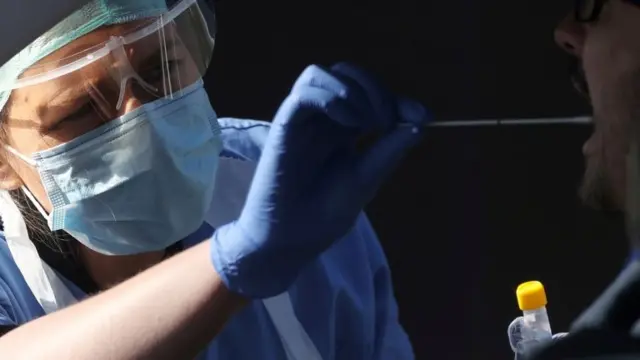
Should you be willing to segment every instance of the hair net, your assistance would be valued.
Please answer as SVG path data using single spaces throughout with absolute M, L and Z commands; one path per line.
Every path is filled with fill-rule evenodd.
M 0 68 L 0 85 L 10 85 L 28 68 L 47 56 L 78 38 L 102 26 L 129 22 L 143 18 L 157 16 L 167 11 L 166 0 L 91 0 L 90 2 L 45 33 L 12 58 Z M 0 92 L 0 111 L 4 108 L 10 96 L 10 91 Z

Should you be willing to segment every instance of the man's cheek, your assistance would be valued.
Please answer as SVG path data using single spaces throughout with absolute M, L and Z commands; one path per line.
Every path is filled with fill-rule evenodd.
M 620 118 L 620 111 L 628 112 L 631 98 L 637 95 L 631 93 L 632 87 L 639 86 L 635 84 L 640 64 L 640 58 L 632 57 L 628 52 L 628 45 L 626 48 L 616 42 L 608 41 L 594 34 L 589 39 L 585 44 L 582 59 L 582 64 L 594 114 L 602 118 L 608 122 L 615 121 Z
M 608 55 L 610 51 L 605 44 L 592 41 L 587 41 L 584 45 L 583 52 L 581 60 L 585 78 L 594 109 L 600 107 L 599 103 L 603 96 L 606 88 L 612 84 L 607 84 L 613 77 L 611 66 L 612 60 Z

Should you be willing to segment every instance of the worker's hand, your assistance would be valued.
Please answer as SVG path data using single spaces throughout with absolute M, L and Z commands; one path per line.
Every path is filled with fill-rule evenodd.
M 535 344 L 527 343 L 526 345 L 522 338 L 522 333 L 523 317 L 521 316 L 514 319 L 511 323 L 508 328 L 508 335 L 509 343 L 511 347 L 515 354 L 515 360 L 526 360 L 527 355 L 534 349 L 538 346 L 543 344 Z M 552 336 L 552 341 L 560 339 L 569 333 L 559 333 Z
M 328 70 L 315 66 L 308 67 L 297 80 L 290 94 L 284 101 L 274 119 L 243 210 L 238 221 L 218 229 L 212 241 L 212 261 L 217 271 L 231 290 L 252 298 L 265 298 L 284 292 L 293 282 L 301 269 L 349 231 L 364 206 L 369 202 L 409 148 L 418 143 L 427 114 L 424 108 L 415 102 L 397 98 L 368 74 L 352 65 L 340 64 Z M 376 131 L 384 135 L 365 151 L 357 151 L 356 142 L 362 135 Z M 412 123 L 416 126 L 398 126 L 399 123 Z

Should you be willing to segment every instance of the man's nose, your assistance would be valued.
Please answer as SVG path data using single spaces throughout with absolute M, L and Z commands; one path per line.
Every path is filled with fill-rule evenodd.
M 584 43 L 585 31 L 584 26 L 576 21 L 574 15 L 568 15 L 557 26 L 554 33 L 554 37 L 557 44 L 565 51 L 573 56 L 580 57 L 582 53 Z

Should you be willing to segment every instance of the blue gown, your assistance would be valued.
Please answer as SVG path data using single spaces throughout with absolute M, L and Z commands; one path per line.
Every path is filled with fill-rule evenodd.
M 366 216 L 361 214 L 351 232 L 304 269 L 292 287 L 277 299 L 253 302 L 229 321 L 224 329 L 198 358 L 210 360 L 278 360 L 282 359 L 297 360 L 360 360 L 382 359 L 405 360 L 414 358 L 409 339 L 399 323 L 397 305 L 394 297 L 389 268 L 381 246 Z M 220 120 L 224 147 L 217 176 L 216 190 L 207 222 L 200 231 L 207 231 L 206 227 L 221 225 L 236 218 L 242 206 L 257 161 L 269 129 L 269 123 L 226 118 Z M 0 241 L 0 325 L 18 325 L 44 315 L 45 311 L 25 280 L 6 241 Z M 77 300 L 86 296 L 75 285 L 57 274 Z M 185 247 L 193 246 L 201 237 L 197 233 L 182 241 Z

